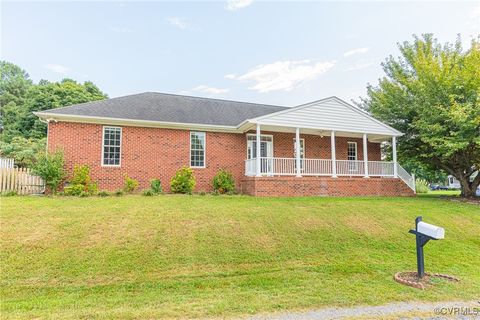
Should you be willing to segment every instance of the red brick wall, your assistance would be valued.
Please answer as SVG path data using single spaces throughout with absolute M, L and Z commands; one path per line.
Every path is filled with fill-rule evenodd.
M 50 122 L 48 136 L 48 145 L 50 152 L 59 148 L 64 150 L 67 172 L 72 173 L 74 164 L 89 165 L 92 178 L 99 183 L 100 189 L 111 190 L 122 188 L 125 174 L 140 181 L 140 189 L 149 188 L 149 181 L 154 178 L 160 178 L 165 191 L 169 191 L 169 183 L 176 170 L 183 166 L 189 166 L 190 131 L 183 130 L 137 127 L 122 127 L 121 167 L 101 167 L 102 141 L 102 125 L 77 123 L 57 122 Z M 244 163 L 246 156 L 246 139 L 245 134 L 222 133 L 206 132 L 206 168 L 193 169 L 197 182 L 196 191 L 211 191 L 211 182 L 213 177 L 218 170 L 223 168 L 232 172 L 236 180 L 238 189 L 241 190 L 241 183 L 244 178 Z M 305 140 L 306 157 L 330 159 L 330 137 L 323 137 L 311 135 L 301 135 Z M 293 157 L 294 134 L 286 133 L 273 133 L 274 157 Z M 363 159 L 362 139 L 354 139 L 337 137 L 336 142 L 337 159 L 347 159 L 347 141 L 357 141 L 358 145 L 359 160 Z M 380 160 L 380 145 L 376 143 L 369 143 L 368 148 L 369 160 Z
M 324 177 L 245 177 L 242 182 L 242 193 L 257 196 L 414 196 L 413 191 L 404 183 L 400 179 L 388 178 L 339 177 L 338 178 Z

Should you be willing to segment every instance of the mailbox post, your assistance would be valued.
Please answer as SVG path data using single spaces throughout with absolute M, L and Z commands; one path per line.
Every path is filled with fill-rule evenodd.
M 423 278 L 425 273 L 424 260 L 424 253 L 423 248 L 426 243 L 430 240 L 438 240 L 444 238 L 444 229 L 427 223 L 424 223 L 421 216 L 418 216 L 415 221 L 415 230 L 410 230 L 409 232 L 416 235 L 416 242 L 417 264 L 417 272 L 419 278 Z

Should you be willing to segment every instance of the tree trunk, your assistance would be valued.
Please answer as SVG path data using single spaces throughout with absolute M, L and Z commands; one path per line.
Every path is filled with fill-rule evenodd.
M 471 182 L 470 181 L 470 177 L 460 177 L 460 179 L 457 178 L 459 181 L 461 185 L 461 196 L 466 198 L 473 197 L 476 195 L 476 191 L 479 185 L 480 181 L 480 172 L 477 177 Z

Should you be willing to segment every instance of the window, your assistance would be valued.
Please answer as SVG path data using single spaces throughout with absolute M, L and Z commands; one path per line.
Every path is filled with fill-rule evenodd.
M 269 135 L 261 135 L 260 142 L 261 140 L 260 148 L 261 146 L 261 157 L 273 157 L 273 136 Z M 247 137 L 247 159 L 252 159 L 256 158 L 256 135 L 254 134 L 248 134 Z
M 303 160 L 305 157 L 305 140 L 306 139 L 302 138 L 300 140 L 300 159 L 301 157 L 300 164 L 300 169 L 303 170 L 304 165 L 303 167 L 304 162 Z M 296 159 L 296 140 L 294 137 L 294 158 Z M 296 161 L 295 162 L 295 170 L 296 168 Z
M 305 139 L 301 138 L 300 141 L 300 158 L 303 159 L 305 158 Z M 294 137 L 294 156 L 296 159 L 296 140 Z
M 347 159 L 350 160 L 357 160 L 357 143 L 355 142 L 348 142 L 348 148 Z
M 190 132 L 190 167 L 205 167 L 205 132 Z
M 107 166 L 120 166 L 121 150 L 121 137 L 122 129 L 119 127 L 103 127 L 103 136 L 102 165 Z

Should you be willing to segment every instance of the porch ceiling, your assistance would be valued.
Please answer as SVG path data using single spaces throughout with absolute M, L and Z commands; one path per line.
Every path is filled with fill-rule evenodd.
M 292 127 L 286 126 L 261 125 L 261 132 L 277 132 L 290 133 L 295 134 L 296 127 L 290 126 Z M 331 129 L 300 128 L 300 134 L 306 134 L 311 135 L 324 136 L 329 137 L 331 134 Z M 368 141 L 373 142 L 379 142 L 390 141 L 392 137 L 391 135 L 367 133 Z M 362 132 L 335 131 L 335 136 L 339 137 L 362 138 L 364 133 Z M 245 132 L 255 132 L 256 128 L 256 123 L 245 123 L 241 129 Z

